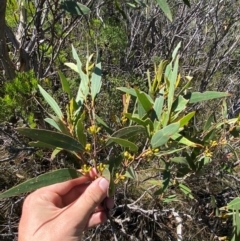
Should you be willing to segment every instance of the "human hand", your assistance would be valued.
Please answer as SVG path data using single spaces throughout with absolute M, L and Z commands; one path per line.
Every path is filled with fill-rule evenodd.
M 103 223 L 107 220 L 107 208 L 109 209 L 113 207 L 113 199 L 106 198 L 109 182 L 104 178 L 98 178 L 93 181 L 91 177 L 84 176 L 76 179 L 42 188 L 34 192 L 27 197 L 23 205 L 22 214 L 19 226 L 19 241 L 54 241 L 58 240 L 71 241 L 80 241 L 82 236 L 82 232 L 86 229 L 97 225 Z

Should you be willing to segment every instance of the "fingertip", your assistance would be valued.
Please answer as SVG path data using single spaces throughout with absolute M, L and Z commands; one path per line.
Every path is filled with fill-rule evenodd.
M 105 223 L 107 220 L 108 219 L 105 211 L 101 211 L 99 212 L 93 213 L 90 217 L 88 222 L 86 226 L 86 228 L 92 228 L 98 225 Z

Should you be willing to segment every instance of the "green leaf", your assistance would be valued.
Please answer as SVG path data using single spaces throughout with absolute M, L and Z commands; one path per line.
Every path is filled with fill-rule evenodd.
M 52 109 L 61 120 L 63 118 L 63 114 L 60 108 L 54 99 L 39 85 L 38 86 L 39 90 L 42 95 L 47 103 L 51 106 Z
M 86 145 L 86 134 L 84 132 L 84 126 L 81 119 L 79 119 L 75 127 L 76 135 L 78 140 L 84 148 Z
M 191 99 L 189 101 L 190 104 L 199 102 L 204 101 L 215 99 L 226 97 L 232 96 L 231 95 L 231 94 L 224 92 L 211 91 L 207 91 L 202 93 L 201 92 L 197 92 L 189 93 L 185 96 L 183 96 L 187 99 Z
M 76 100 L 77 104 L 80 100 L 82 102 L 86 99 L 88 94 L 89 94 L 88 76 L 82 71 L 82 64 L 80 58 L 79 58 L 75 49 L 73 45 L 72 46 L 72 50 L 73 58 L 76 60 L 77 64 L 77 69 L 81 79 L 80 85 L 79 86 L 77 95 Z
M 76 64 L 72 63 L 64 63 L 64 65 L 68 66 L 70 68 L 75 71 L 75 72 L 79 74 L 78 68 Z
M 91 81 L 91 92 L 92 100 L 94 100 L 96 96 L 100 91 L 102 83 L 101 77 L 102 73 L 101 67 L 101 63 L 99 63 L 101 62 L 97 63 L 92 74 Z
M 0 194 L 0 198 L 6 198 L 19 195 L 25 193 L 31 192 L 40 188 L 43 187 L 58 183 L 65 182 L 65 181 L 80 177 L 81 175 L 77 170 L 73 169 L 67 169 L 69 168 L 65 169 L 62 169 L 43 174 L 39 176 L 28 180 Z
M 177 55 L 177 53 L 181 46 L 181 42 L 179 42 L 177 46 L 175 48 L 172 54 L 172 61 L 174 61 Z M 176 74 L 176 76 L 177 76 L 177 75 Z
M 177 195 L 169 195 L 168 197 L 164 198 L 163 199 L 163 203 L 169 203 L 175 201 L 179 201 L 176 196 Z
M 132 137 L 141 133 L 147 132 L 146 131 L 146 130 L 143 126 L 137 125 L 136 126 L 132 126 L 123 128 L 117 131 L 112 134 L 112 137 L 117 137 L 121 138 L 128 139 Z
M 141 103 L 141 102 L 138 101 L 137 103 L 138 105 L 137 104 L 138 110 L 138 114 L 141 119 L 144 118 L 147 113 Z
M 142 121 L 139 117 L 138 119 L 138 115 L 133 115 L 129 113 L 125 113 L 124 116 L 126 117 L 130 120 L 132 120 L 132 121 L 137 123 L 138 124 L 147 128 L 147 127 L 151 130 L 149 131 L 153 131 L 153 125 L 152 121 L 148 118 L 147 118 L 143 120 Z
M 138 148 L 135 144 L 125 139 L 118 138 L 114 137 L 110 137 L 106 143 L 106 147 L 107 146 L 113 143 L 116 143 L 122 146 L 122 147 L 129 148 L 131 151 L 136 152 L 137 152 Z
M 54 160 L 54 158 L 64 149 L 60 148 L 55 148 L 52 153 L 50 159 L 53 160 Z
M 35 142 L 29 142 L 29 145 L 33 147 L 43 148 L 54 149 L 55 147 L 55 146 L 48 144 L 47 144 L 43 142 L 37 141 Z
M 150 96 L 143 92 L 138 91 L 140 90 L 135 89 L 135 90 L 138 100 L 141 104 L 145 111 L 148 112 L 151 108 L 152 110 L 153 102 L 153 101 Z
M 173 157 L 175 158 L 171 158 L 170 161 L 178 164 L 183 164 L 188 166 L 188 163 L 185 157 Z
M 86 6 L 82 4 L 72 0 L 73 1 L 69 0 L 69 1 L 64 0 L 63 2 L 62 0 L 60 7 L 68 12 L 73 15 L 85 15 L 90 13 L 90 9 Z
M 156 98 L 154 104 L 153 108 L 155 112 L 157 118 L 160 122 L 163 107 L 164 101 L 164 88 L 162 88 L 159 93 L 159 97 Z
M 61 130 L 57 124 L 53 119 L 49 118 L 46 118 L 43 120 L 52 126 L 56 129 L 61 132 Z
M 204 126 L 204 132 L 208 130 L 209 130 L 209 129 L 215 121 L 214 120 L 214 114 L 211 114 L 208 118 Z
M 170 139 L 172 135 L 178 132 L 180 127 L 180 123 L 178 122 L 169 125 L 158 131 L 153 135 L 150 142 L 153 149 L 154 149 L 162 145 L 166 144 L 169 139 Z
M 112 197 L 114 195 L 115 191 L 115 184 L 113 179 L 109 170 L 109 166 L 107 164 L 106 167 L 103 171 L 102 176 L 106 178 L 109 182 L 108 194 L 107 195 L 108 197 Z
M 180 133 L 176 133 L 172 135 L 171 138 L 172 139 L 178 141 L 179 144 L 183 144 L 190 147 L 203 147 L 202 145 L 191 141 L 185 137 L 179 134 Z
M 234 206 L 239 206 L 240 208 L 240 198 L 238 197 L 234 199 L 229 203 L 228 202 L 227 207 L 232 210 L 233 208 L 234 210 Z
M 179 120 L 180 122 L 180 127 L 182 127 L 188 124 L 188 122 L 192 119 L 196 112 L 194 111 L 187 114 L 187 115 L 183 117 Z
M 57 147 L 70 151 L 77 151 L 75 152 L 83 151 L 84 149 L 82 145 L 77 141 L 71 137 L 62 133 L 46 130 L 37 129 L 21 128 L 17 128 L 17 131 L 22 134 L 32 139 L 34 139 L 52 146 Z
M 61 120 L 57 117 L 50 114 L 49 114 L 50 116 L 53 120 L 58 126 L 61 132 L 67 135 L 71 135 L 68 128 L 67 127 L 63 122 L 62 120 Z
M 123 87 L 118 87 L 117 89 L 123 92 L 131 95 L 135 97 L 137 97 L 135 90 L 136 89 Z
M 191 189 L 190 190 L 187 186 L 180 183 L 179 186 L 181 191 L 190 198 L 193 199 L 195 198 L 193 197 Z
M 61 81 L 63 91 L 65 91 L 68 95 L 70 100 L 71 98 L 72 100 L 72 96 L 69 84 L 66 78 L 62 72 L 60 71 L 58 71 L 59 76 Z
M 123 175 L 128 178 L 135 179 L 137 178 L 137 175 L 135 171 L 132 166 L 130 166 L 126 169 L 126 173 Z
M 187 106 L 187 104 L 189 101 L 190 100 L 186 100 L 183 96 L 179 95 L 177 99 L 175 99 L 174 103 L 173 101 L 172 110 L 174 112 L 180 112 L 184 110 Z
M 168 18 L 171 22 L 172 20 L 172 14 L 169 6 L 166 0 L 156 0 L 158 4 L 164 13 Z

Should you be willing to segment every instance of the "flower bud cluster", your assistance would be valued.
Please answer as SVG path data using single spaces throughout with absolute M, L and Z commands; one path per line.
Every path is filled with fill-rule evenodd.
M 106 167 L 106 165 L 102 163 L 101 162 L 98 166 L 97 164 L 97 170 L 101 175 Z
M 135 157 L 128 152 L 129 151 L 125 151 L 124 154 L 124 158 L 128 160 L 128 161 L 132 161 L 134 158 Z
M 88 129 L 87 127 L 87 131 L 91 134 L 95 135 L 96 134 L 100 131 L 101 128 L 96 126 L 97 125 L 94 125 L 90 126 Z

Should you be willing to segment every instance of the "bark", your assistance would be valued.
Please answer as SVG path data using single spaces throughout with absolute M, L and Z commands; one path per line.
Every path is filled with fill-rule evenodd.
M 0 0 L 0 68 L 3 69 L 4 76 L 6 80 L 10 80 L 14 78 L 15 76 L 15 68 L 10 58 L 8 53 L 5 35 L 5 20 L 6 6 L 7 0 Z

